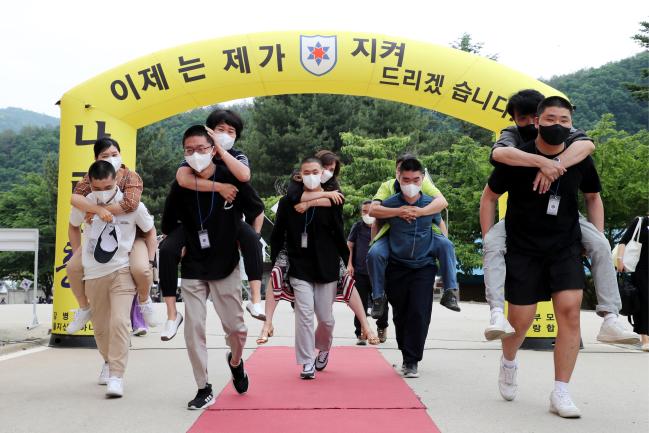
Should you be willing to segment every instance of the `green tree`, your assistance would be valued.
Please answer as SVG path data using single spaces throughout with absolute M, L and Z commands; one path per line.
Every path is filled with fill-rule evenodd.
M 624 83 L 624 85 L 634 98 L 639 101 L 649 101 L 649 86 L 647 82 L 649 78 L 649 68 L 645 67 L 641 69 L 641 77 L 643 81 L 641 84 L 633 83 Z M 645 21 L 640 22 L 641 27 L 639 32 L 632 37 L 639 45 L 645 49 L 645 51 L 649 49 L 649 22 Z
M 369 98 L 324 94 L 309 94 L 307 95 L 282 95 L 255 99 L 252 117 L 252 130 L 248 135 L 247 141 L 241 146 L 251 159 L 253 170 L 253 186 L 263 195 L 275 194 L 275 180 L 287 176 L 302 158 L 321 149 L 339 150 L 342 145 L 341 132 L 352 132 L 369 137 L 383 137 L 393 135 L 409 135 L 414 143 L 426 142 L 431 135 L 428 125 L 430 120 L 424 110 L 409 105 Z
M 474 42 L 472 37 L 469 33 L 465 32 L 455 41 L 451 43 L 451 47 L 459 50 L 467 52 L 473 54 L 481 55 L 495 61 L 498 59 L 498 54 L 492 54 L 488 55 L 482 54 L 482 49 L 485 43 L 479 42 Z
M 634 216 L 646 214 L 649 208 L 649 134 L 648 130 L 642 130 L 632 135 L 624 131 L 617 130 L 613 114 L 607 114 L 602 117 L 593 130 L 587 132 L 595 140 L 597 147 L 593 156 L 602 184 L 602 198 L 605 210 L 605 233 L 608 239 L 613 243 L 617 242 L 622 235 L 621 231 Z
M 570 97 L 572 103 L 577 107 L 573 117 L 573 123 L 579 128 L 585 130 L 592 129 L 604 114 L 611 113 L 615 115 L 618 128 L 632 133 L 647 128 L 649 116 L 649 105 L 645 102 L 638 101 L 624 88 L 623 83 L 637 80 L 649 63 L 649 52 L 645 51 L 631 57 L 615 62 L 608 63 L 598 68 L 590 68 L 581 70 L 571 74 L 555 77 L 544 81 L 549 85 L 561 91 Z M 645 77 L 644 85 L 649 84 L 649 80 Z
M 38 173 L 30 173 L 23 175 L 19 182 L 14 185 L 12 189 L 0 195 L 0 227 L 7 228 L 35 228 L 39 229 L 38 275 L 40 288 L 44 290 L 46 295 L 50 295 L 53 282 L 54 256 L 55 247 L 57 186 L 58 174 L 58 155 L 51 153 L 45 156 L 42 170 Z M 17 280 L 24 278 L 33 279 L 33 255 L 28 253 L 6 252 L 0 254 L 0 278 L 6 278 Z
M 473 270 L 482 266 L 482 255 L 481 236 L 478 211 L 481 194 L 492 168 L 488 161 L 490 149 L 477 143 L 469 137 L 464 137 L 448 149 L 422 158 L 423 163 L 428 169 L 434 182 L 444 195 L 448 202 L 448 220 L 449 238 L 454 242 L 459 267 L 462 272 L 468 275 L 472 274 Z
M 460 269 L 467 274 L 471 274 L 474 269 L 481 267 L 481 253 L 479 217 L 477 212 L 481 193 L 491 168 L 488 162 L 489 148 L 480 145 L 468 137 L 464 137 L 446 149 L 420 158 L 435 183 L 449 202 L 449 236 L 455 245 Z M 341 181 L 346 198 L 344 209 L 345 223 L 347 230 L 358 217 L 358 209 L 363 200 L 371 199 L 382 182 L 395 176 L 395 159 L 401 153 L 412 150 L 410 137 L 393 137 L 382 139 L 372 139 L 349 133 L 341 134 L 344 145 L 340 150 L 345 164 L 342 170 Z

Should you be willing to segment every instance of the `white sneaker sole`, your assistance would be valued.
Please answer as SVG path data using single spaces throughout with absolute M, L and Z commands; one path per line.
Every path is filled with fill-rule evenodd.
M 638 337 L 620 337 L 608 335 L 601 335 L 601 334 L 597 336 L 597 341 L 605 343 L 624 344 L 638 344 L 640 341 L 639 335 Z
M 188 406 L 187 409 L 190 410 L 202 410 L 207 408 L 215 403 L 215 398 L 213 397 L 211 401 L 207 403 L 203 406 L 199 408 L 198 407 Z
M 561 417 L 564 418 L 580 418 L 581 414 L 578 409 L 575 411 L 569 412 L 565 412 L 562 414 L 555 406 L 551 404 L 549 410 L 552 413 L 556 414 Z
M 119 398 L 123 397 L 123 390 L 122 392 L 114 391 L 107 391 L 106 393 L 106 397 L 109 398 Z
M 515 330 L 513 329 L 510 330 L 501 328 L 491 328 L 487 327 L 485 330 L 484 335 L 487 341 L 492 341 L 498 339 L 502 339 L 511 336 L 515 334 Z

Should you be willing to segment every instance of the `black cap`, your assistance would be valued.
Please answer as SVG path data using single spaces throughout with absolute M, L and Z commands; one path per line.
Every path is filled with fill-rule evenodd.
M 97 241 L 94 252 L 94 257 L 97 262 L 102 264 L 109 262 L 118 250 L 119 234 L 119 229 L 114 223 L 106 223 L 106 224 Z

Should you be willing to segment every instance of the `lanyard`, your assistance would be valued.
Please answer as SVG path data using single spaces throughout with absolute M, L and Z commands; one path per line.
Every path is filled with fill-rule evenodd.
M 315 211 L 316 208 L 315 207 L 308 209 L 305 213 L 305 218 L 304 231 L 302 232 L 306 233 L 308 225 L 312 222 L 314 217 Z M 313 210 L 310 217 L 310 219 L 308 215 L 311 209 Z
M 207 221 L 211 215 L 213 208 L 215 191 L 212 189 L 210 208 L 208 215 L 203 220 L 202 216 L 200 203 L 199 196 L 197 180 L 197 176 L 195 176 L 196 194 L 197 206 L 199 217 L 199 221 L 202 231 L 203 229 L 203 223 Z M 215 179 L 216 170 L 211 178 L 214 183 Z
M 551 189 L 549 190 L 551 194 L 552 195 L 557 196 L 558 194 L 561 180 L 561 176 L 558 180 L 556 188 L 554 191 Z

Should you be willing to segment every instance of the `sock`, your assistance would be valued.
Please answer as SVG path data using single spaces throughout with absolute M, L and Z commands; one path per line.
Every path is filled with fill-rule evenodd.
M 491 309 L 491 314 L 493 314 L 498 312 L 502 314 L 504 314 L 504 312 L 502 308 L 498 307 L 495 307 Z
M 511 360 L 507 360 L 503 355 L 502 360 L 502 364 L 507 368 L 513 368 L 517 367 L 518 364 L 516 359 L 509 361 Z
M 564 393 L 568 393 L 568 384 L 567 382 L 555 381 L 554 390 L 557 392 Z
M 616 314 L 612 313 L 607 313 L 604 317 L 604 322 L 606 322 L 614 320 L 618 317 Z
M 86 306 L 88 307 L 81 307 L 79 308 L 83 311 L 87 311 L 90 310 L 90 306 Z

